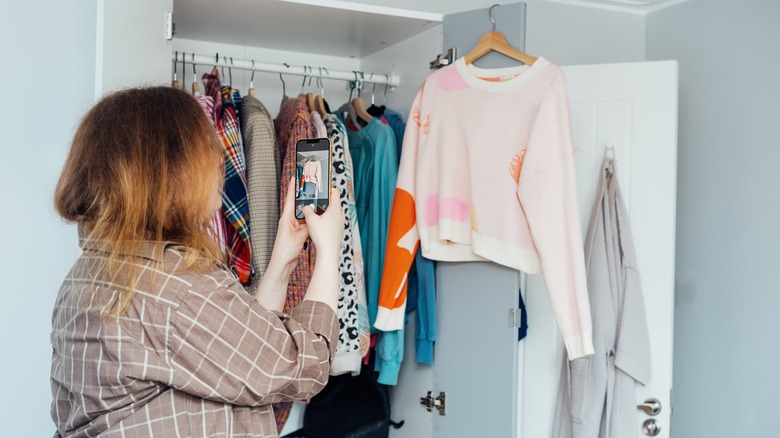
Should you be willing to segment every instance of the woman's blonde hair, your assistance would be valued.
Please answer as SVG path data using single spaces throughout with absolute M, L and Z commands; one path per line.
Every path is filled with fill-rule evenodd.
M 85 115 L 76 132 L 55 192 L 55 208 L 64 219 L 79 224 L 87 233 L 86 239 L 100 242 L 101 248 L 108 253 L 109 272 L 115 279 L 126 254 L 132 254 L 143 241 L 171 241 L 181 245 L 185 254 L 185 268 L 209 269 L 225 257 L 208 234 L 215 192 L 222 188 L 224 155 L 218 139 L 205 113 L 196 100 L 185 92 L 168 87 L 150 87 L 124 90 L 105 96 Z M 112 308 L 111 314 L 116 316 L 124 312 L 130 304 L 137 276 L 131 271 L 126 290 Z

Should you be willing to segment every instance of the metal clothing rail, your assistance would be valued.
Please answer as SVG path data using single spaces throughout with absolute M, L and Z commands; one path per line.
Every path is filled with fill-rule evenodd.
M 367 73 L 358 71 L 348 71 L 327 69 L 323 67 L 311 66 L 293 66 L 285 64 L 276 64 L 258 61 L 242 59 L 236 59 L 219 55 L 215 56 L 179 53 L 172 58 L 173 63 L 183 64 L 181 63 L 209 66 L 213 66 L 259 72 L 266 72 L 326 79 L 335 79 L 349 81 L 357 81 L 361 83 L 384 84 L 394 87 L 399 84 L 400 78 L 394 74 Z

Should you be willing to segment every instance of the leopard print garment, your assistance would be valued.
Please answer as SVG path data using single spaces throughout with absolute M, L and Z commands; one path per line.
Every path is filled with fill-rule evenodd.
M 340 274 L 339 282 L 338 315 L 340 328 L 336 352 L 331 368 L 332 375 L 358 371 L 360 367 L 360 340 L 358 310 L 358 298 L 357 281 L 354 262 L 354 243 L 353 236 L 354 230 L 350 219 L 348 181 L 347 176 L 347 165 L 341 133 L 331 115 L 326 115 L 324 120 L 328 135 L 332 143 L 333 188 L 340 194 L 340 206 L 345 216 L 344 233 L 342 241 L 339 266 Z

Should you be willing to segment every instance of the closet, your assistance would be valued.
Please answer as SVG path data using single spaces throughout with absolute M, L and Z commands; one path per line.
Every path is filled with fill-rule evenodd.
M 231 64 L 229 59 L 295 67 L 309 66 L 312 76 L 323 75 L 321 85 L 330 104 L 338 106 L 350 97 L 349 81 L 329 79 L 325 71 L 363 72 L 362 96 L 366 103 L 384 104 L 407 117 L 412 100 L 436 58 L 447 64 L 447 52 L 454 47 L 460 56 L 470 51 L 484 33 L 492 29 L 487 8 L 448 16 L 331 0 L 234 0 L 218 2 L 171 0 L 100 1 L 98 9 L 98 42 L 96 62 L 96 98 L 115 89 L 142 84 L 171 84 L 175 67 L 178 82 L 188 88 L 215 64 L 191 64 L 193 54 Z M 440 263 L 437 269 L 438 331 L 433 366 L 414 364 L 413 319 L 407 327 L 406 355 L 397 386 L 392 391 L 392 419 L 406 422 L 402 428 L 390 431 L 393 437 L 455 437 L 490 436 L 532 438 L 550 436 L 557 386 L 564 352 L 541 276 L 528 276 L 494 263 Z M 677 69 L 673 61 L 595 66 L 564 67 L 571 106 L 582 229 L 587 226 L 605 147 L 610 144 L 618 160 L 618 173 L 630 210 L 650 325 L 654 372 L 652 384 L 638 390 L 638 399 L 659 398 L 664 409 L 658 418 L 663 436 L 668 436 L 671 367 L 676 155 Z M 246 93 L 252 80 L 257 96 L 276 117 L 284 90 L 288 96 L 319 89 L 317 82 L 298 75 L 255 71 L 224 67 L 223 81 Z M 525 4 L 515 3 L 494 8 L 495 25 L 515 47 L 524 48 Z M 519 297 L 522 292 L 529 322 L 528 336 L 518 343 Z M 475 63 L 484 69 L 517 64 L 493 53 Z M 430 390 L 430 411 L 422 405 Z M 374 78 L 392 85 L 372 84 Z M 537 58 L 546 54 L 528 52 Z

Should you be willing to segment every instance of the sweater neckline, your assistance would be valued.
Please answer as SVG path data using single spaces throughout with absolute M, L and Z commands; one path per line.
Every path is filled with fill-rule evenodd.
M 504 92 L 516 89 L 524 84 L 550 64 L 545 58 L 540 57 L 531 65 L 522 65 L 514 67 L 498 68 L 481 68 L 474 65 L 465 63 L 465 58 L 461 57 L 454 62 L 455 66 L 459 74 L 467 84 L 476 89 L 495 92 Z M 504 81 L 488 81 L 483 78 L 501 78 L 509 76 L 514 76 Z

